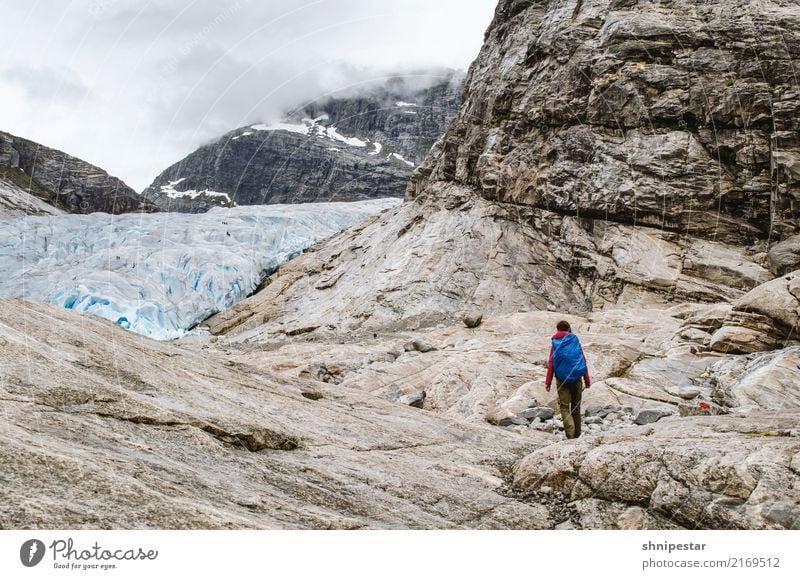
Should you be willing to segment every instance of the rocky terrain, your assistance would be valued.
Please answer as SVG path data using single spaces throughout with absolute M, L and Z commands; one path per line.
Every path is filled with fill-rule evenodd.
M 147 199 L 170 211 L 201 212 L 213 206 L 248 205 L 326 201 L 350 201 L 403 195 L 413 168 L 420 163 L 458 109 L 464 74 L 446 70 L 389 79 L 386 83 L 360 89 L 356 92 L 315 101 L 288 113 L 281 123 L 251 125 L 229 132 L 213 143 L 204 146 L 165 170 L 143 193 Z
M 24 176 L 23 170 L 16 168 L 5 168 L 0 171 L 0 211 L 0 217 L 13 217 L 23 215 L 57 215 L 64 212 L 33 194 L 29 193 L 25 186 L 20 186 L 19 182 Z M 6 177 L 6 173 L 12 173 L 12 177 Z
M 768 249 L 798 231 L 793 209 L 800 185 L 794 172 L 799 153 L 794 111 L 800 104 L 793 73 L 800 23 L 789 2 L 767 2 L 769 8 L 753 13 L 749 3 L 725 1 L 652 3 L 651 2 L 501 2 L 483 49 L 468 73 L 463 106 L 445 134 L 409 182 L 406 205 L 328 244 L 285 269 L 285 275 L 252 302 L 268 301 L 281 311 L 268 313 L 268 327 L 277 329 L 302 314 L 310 326 L 335 311 L 337 331 L 454 319 L 474 305 L 490 313 L 548 308 L 585 313 L 615 304 L 731 301 L 771 278 Z M 655 123 L 659 95 L 672 94 L 675 111 L 669 123 Z M 771 104 L 755 122 L 757 107 L 743 96 Z M 739 95 L 738 106 L 728 117 L 717 113 Z M 634 103 L 643 111 L 638 117 L 628 114 Z M 755 155 L 753 139 L 767 146 Z M 733 4 L 737 17 L 728 17 Z
M 253 296 L 203 322 L 208 330 L 167 345 L 136 337 L 106 322 L 23 302 L 0 302 L 3 431 L 0 524 L 5 528 L 49 526 L 341 528 L 800 529 L 800 243 L 797 230 L 797 84 L 793 73 L 800 45 L 800 21 L 795 2 L 598 0 L 501 0 L 481 53 L 469 71 L 461 110 L 409 182 L 405 202 L 319 244 L 278 269 Z M 555 409 L 555 394 L 544 389 L 549 337 L 561 318 L 581 337 L 593 381 L 584 394 L 584 435 L 566 441 Z
M 104 170 L 62 152 L 0 131 L 0 215 L 13 215 L 28 214 L 32 215 L 55 214 L 62 212 L 84 214 L 98 212 L 115 214 L 138 211 L 152 212 L 158 210 L 154 205 L 146 201 L 132 189 L 115 177 L 109 176 Z
M 611 527 L 630 523 L 623 514 L 635 508 L 637 525 L 693 527 L 796 527 L 800 508 L 797 494 L 781 500 L 772 515 L 756 489 L 773 483 L 756 475 L 772 463 L 770 479 L 797 488 L 796 454 L 798 383 L 796 333 L 800 303 L 794 271 L 800 264 L 795 209 L 798 195 L 796 111 L 800 101 L 791 67 L 797 55 L 800 21 L 788 2 L 768 2 L 755 14 L 747 2 L 501 2 L 480 55 L 468 73 L 462 109 L 409 184 L 406 203 L 318 246 L 278 270 L 258 294 L 206 322 L 249 365 L 359 388 L 437 413 L 521 432 L 559 431 L 560 421 L 541 408 L 555 403 L 542 387 L 550 335 L 558 319 L 566 316 L 584 340 L 595 383 L 587 395 L 586 437 L 557 444 L 518 464 L 512 489 L 538 501 L 555 492 L 571 514 L 565 525 Z M 583 456 L 596 457 L 595 468 L 642 445 L 689 459 L 681 463 L 647 459 L 617 477 L 607 494 L 579 471 Z M 750 479 L 734 493 L 726 494 L 727 464 L 742 464 Z M 644 471 L 653 472 L 639 495 L 622 492 Z M 552 464 L 551 453 L 563 453 L 572 463 Z M 686 507 L 685 489 L 698 503 Z
M 32 302 L 0 300 L 0 401 L 4 418 L 0 436 L 0 527 L 5 528 L 458 528 L 516 528 L 549 524 L 545 506 L 518 501 L 500 492 L 503 479 L 498 464 L 512 461 L 535 441 L 494 427 L 469 425 L 410 408 L 350 388 L 319 388 L 307 381 L 266 376 L 218 351 L 195 352 L 126 332 L 111 322 Z

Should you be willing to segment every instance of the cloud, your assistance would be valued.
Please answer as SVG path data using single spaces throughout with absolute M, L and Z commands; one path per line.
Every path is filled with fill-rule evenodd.
M 440 67 L 465 68 L 477 54 L 494 9 L 495 0 L 268 0 L 233 0 L 227 3 L 208 0 L 94 0 L 78 3 L 43 0 L 36 3 L 9 3 L 0 22 L 0 33 L 6 41 L 0 49 L 0 61 L 8 65 L 0 74 L 0 128 L 59 148 L 103 167 L 138 189 L 144 189 L 159 172 L 212 137 L 250 122 L 275 120 L 285 109 L 395 73 L 415 74 L 420 69 Z
M 74 71 L 56 69 L 52 67 L 32 68 L 17 66 L 0 70 L 0 80 L 21 88 L 27 98 L 37 101 L 57 100 L 67 104 L 83 99 L 87 96 L 88 90 Z

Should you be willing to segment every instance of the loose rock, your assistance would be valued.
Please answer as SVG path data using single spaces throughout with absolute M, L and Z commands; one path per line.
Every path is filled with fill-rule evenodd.
M 517 416 L 529 420 L 533 420 L 537 419 L 541 421 L 548 420 L 554 417 L 554 410 L 548 406 L 540 406 L 538 407 L 530 408 L 523 411 Z
M 417 351 L 423 353 L 431 352 L 437 349 L 426 339 L 420 336 L 420 338 L 416 338 L 404 344 L 404 350 L 407 352 L 413 351 Z
M 672 413 L 662 410 L 641 410 L 636 416 L 634 420 L 635 424 L 640 425 L 644 425 L 654 423 L 665 417 L 670 416 Z
M 483 317 L 483 312 L 479 310 L 472 310 L 465 315 L 463 320 L 466 327 L 471 328 L 475 328 L 481 325 Z

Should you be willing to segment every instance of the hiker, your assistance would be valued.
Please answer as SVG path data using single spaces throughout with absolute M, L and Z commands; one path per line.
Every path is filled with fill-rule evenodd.
M 583 390 L 590 388 L 591 382 L 585 358 L 578 337 L 571 332 L 570 324 L 562 319 L 556 326 L 557 331 L 551 338 L 552 343 L 550 352 L 546 382 L 546 392 L 550 391 L 553 376 L 555 373 L 560 411 L 566 435 L 568 439 L 580 437 L 581 431 L 581 422 L 580 407 Z

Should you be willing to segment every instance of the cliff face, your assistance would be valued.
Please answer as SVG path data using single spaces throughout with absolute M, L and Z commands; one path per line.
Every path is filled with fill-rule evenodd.
M 156 207 L 145 200 L 118 178 L 110 176 L 100 168 L 64 153 L 0 131 L 0 176 L 6 183 L 7 187 L 33 196 L 44 201 L 55 209 L 73 213 L 105 212 L 115 214 L 136 211 L 157 211 Z M 32 213 L 37 214 L 51 211 L 33 208 Z M 34 207 L 32 203 L 26 203 L 24 207 Z
M 458 109 L 463 75 L 450 71 L 431 86 L 418 86 L 399 77 L 355 96 L 333 98 L 292 111 L 281 123 L 243 127 L 225 135 L 216 142 L 202 147 L 166 170 L 145 190 L 144 195 L 167 211 L 204 211 L 213 206 L 358 200 L 402 195 L 414 166 L 420 163 Z
M 19 167 L 1 167 L 0 172 L 0 217 L 12 217 L 24 215 L 54 215 L 64 213 L 61 210 L 33 194 L 28 192 L 30 180 L 25 184 L 25 174 Z
M 772 0 L 755 5 L 745 0 L 668 1 L 628 0 L 542 1 L 509 0 L 501 2 L 480 54 L 467 77 L 464 105 L 438 148 L 414 176 L 407 197 L 423 196 L 433 182 L 444 181 L 466 186 L 485 199 L 522 205 L 566 215 L 647 226 L 734 243 L 749 243 L 757 239 L 778 239 L 796 230 L 800 192 L 800 102 L 796 79 L 796 60 L 800 52 L 800 13 L 792 0 Z
M 323 329 L 333 317 L 337 331 L 438 323 L 474 307 L 498 313 L 551 308 L 578 313 L 621 304 L 732 300 L 772 277 L 766 266 L 768 245 L 797 230 L 798 164 L 800 157 L 797 126 L 800 103 L 792 69 L 800 41 L 800 20 L 791 2 L 776 0 L 754 6 L 741 0 L 709 0 L 701 2 L 543 1 L 501 1 L 479 56 L 469 70 L 461 110 L 409 183 L 405 206 L 318 249 L 318 253 L 286 266 L 265 293 L 281 292 L 281 302 L 267 320 L 275 330 L 301 315 Z M 225 314 L 234 326 L 240 311 L 254 324 L 246 312 L 261 298 L 275 305 L 274 297 L 256 297 Z M 314 278 L 321 262 L 320 276 L 336 282 L 318 284 Z
M 790 1 L 502 0 L 478 58 L 468 73 L 461 111 L 409 183 L 405 204 L 319 245 L 279 269 L 255 295 L 206 321 L 239 361 L 262 369 L 363 390 L 448 417 L 496 424 L 520 433 L 560 430 L 536 403 L 558 404 L 544 384 L 551 334 L 558 319 L 568 319 L 583 342 L 593 383 L 584 393 L 585 431 L 579 440 L 543 446 L 515 465 L 511 489 L 560 513 L 555 528 L 798 528 L 800 495 L 793 491 L 782 497 L 778 488 L 797 488 L 797 408 L 800 403 L 797 329 L 800 324 L 800 271 L 773 278 L 798 267 L 797 205 L 799 148 L 797 126 L 799 100 L 793 68 L 800 48 L 800 15 Z

